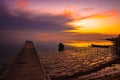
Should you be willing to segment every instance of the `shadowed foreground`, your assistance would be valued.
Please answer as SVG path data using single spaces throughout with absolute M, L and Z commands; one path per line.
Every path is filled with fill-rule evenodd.
M 26 41 L 25 45 L 23 47 L 20 51 L 14 62 L 2 76 L 0 80 L 49 80 L 49 79 L 44 72 L 40 62 L 39 59 L 39 58 L 35 49 L 34 45 L 32 41 Z

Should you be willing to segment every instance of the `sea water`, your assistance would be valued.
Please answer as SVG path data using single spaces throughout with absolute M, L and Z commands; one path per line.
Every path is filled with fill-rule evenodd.
M 96 66 L 98 66 L 105 63 L 109 61 L 113 58 L 113 54 L 111 50 L 111 48 L 93 48 L 89 46 L 71 46 L 65 45 L 65 51 L 61 52 L 58 52 L 58 44 L 56 43 L 44 43 L 34 42 L 35 47 L 37 51 L 44 69 L 48 76 L 56 77 L 69 76 L 74 75 L 76 73 L 80 73 L 78 72 L 85 71 L 91 69 Z M 24 43 L 22 44 L 1 44 L 0 49 L 0 62 L 4 62 L 7 63 L 11 60 L 12 61 L 16 55 L 17 55 L 24 44 Z
M 38 53 L 42 64 L 48 76 L 49 75 L 51 77 L 56 77 L 71 76 L 82 71 L 82 72 L 85 71 L 89 70 L 93 68 L 101 65 L 104 64 L 113 59 L 113 55 L 111 49 L 112 48 L 100 48 L 84 47 L 78 47 L 80 48 L 73 47 L 69 47 L 67 46 L 63 52 L 60 52 L 53 50 L 54 51 L 50 50 L 49 52 L 45 52 L 39 51 L 39 53 Z

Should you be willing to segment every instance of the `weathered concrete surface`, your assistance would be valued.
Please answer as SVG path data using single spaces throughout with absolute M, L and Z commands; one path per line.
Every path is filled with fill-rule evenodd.
M 15 60 L 15 61 L 7 71 L 5 72 L 0 80 L 50 80 L 46 75 L 44 72 L 39 60 L 39 58 L 36 51 L 32 41 L 26 41 L 25 45 L 23 47 L 20 51 L 18 55 Z

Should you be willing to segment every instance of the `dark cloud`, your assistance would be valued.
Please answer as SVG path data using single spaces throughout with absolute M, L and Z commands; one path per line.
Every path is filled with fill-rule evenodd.
M 0 12 L 1 10 L 0 17 L 0 30 L 35 30 L 46 31 L 51 32 L 56 31 L 60 31 L 70 29 L 70 27 L 66 26 L 65 23 L 71 20 L 67 17 L 58 15 L 45 14 L 41 14 L 36 16 L 36 15 L 25 12 L 19 11 L 21 10 L 11 11 L 15 13 L 13 14 L 10 13 L 11 12 L 10 9 L 9 10 L 1 0 L 0 5 Z M 18 15 L 13 15 L 16 14 Z

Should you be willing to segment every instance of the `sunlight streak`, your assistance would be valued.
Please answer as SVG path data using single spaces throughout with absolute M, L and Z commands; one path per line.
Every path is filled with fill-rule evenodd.
M 84 41 L 75 41 L 77 42 L 65 43 L 65 44 L 69 46 L 78 47 L 86 47 L 91 46 L 91 44 L 104 45 L 112 45 L 114 43 L 107 41 L 88 41 L 90 42 Z

